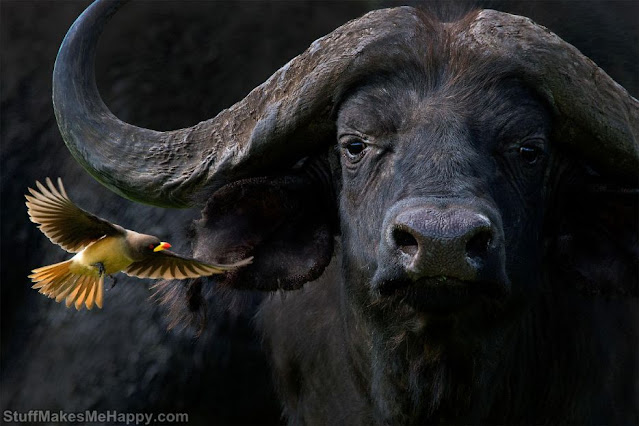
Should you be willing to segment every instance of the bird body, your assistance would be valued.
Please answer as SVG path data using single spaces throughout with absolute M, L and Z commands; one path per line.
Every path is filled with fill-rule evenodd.
M 129 275 L 144 278 L 186 279 L 221 273 L 251 263 L 251 258 L 231 264 L 211 264 L 180 256 L 167 250 L 171 245 L 154 236 L 136 232 L 108 222 L 81 209 L 71 202 L 59 178 L 57 189 L 48 177 L 45 186 L 36 181 L 39 192 L 29 188 L 31 195 L 26 195 L 29 217 L 50 240 L 68 251 L 76 253 L 70 260 L 32 270 L 29 276 L 34 283 L 33 287 L 58 302 L 65 299 L 67 308 L 73 303 L 78 310 L 83 305 L 90 309 L 95 305 L 102 308 L 104 277 L 121 271 Z
M 134 261 L 125 238 L 112 237 L 108 238 L 104 237 L 99 240 L 91 244 L 74 256 L 71 260 L 70 271 L 75 274 L 96 276 L 100 276 L 100 270 L 97 264 L 102 264 L 104 269 L 103 273 L 110 275 L 125 269 Z

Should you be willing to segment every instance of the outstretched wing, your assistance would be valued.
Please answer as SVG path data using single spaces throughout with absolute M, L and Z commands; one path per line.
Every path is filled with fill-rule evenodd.
M 29 188 L 31 195 L 26 195 L 28 212 L 31 221 L 39 225 L 39 229 L 54 243 L 66 250 L 73 253 L 80 251 L 93 242 L 105 235 L 113 235 L 123 233 L 124 229 L 85 211 L 76 206 L 67 195 L 60 178 L 58 178 L 58 190 L 47 176 L 46 181 L 47 187 L 36 181 L 39 191 Z
M 194 278 L 222 273 L 251 263 L 253 258 L 251 257 L 232 264 L 209 264 L 193 259 L 182 257 L 170 251 L 165 250 L 154 253 L 143 260 L 132 263 L 127 269 L 122 271 L 128 275 L 141 278 L 166 279 L 179 279 Z

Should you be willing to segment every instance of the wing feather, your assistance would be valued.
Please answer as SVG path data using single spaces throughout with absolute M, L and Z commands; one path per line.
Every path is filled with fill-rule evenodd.
M 88 310 L 90 310 L 93 308 L 95 297 L 96 291 L 98 287 L 97 280 L 95 280 L 95 281 L 88 291 L 87 296 L 85 300 L 85 305 Z
M 71 201 L 66 192 L 60 178 L 58 178 L 58 188 L 55 187 L 51 180 L 47 176 L 46 181 L 46 187 L 37 180 L 36 185 L 39 191 L 29 188 L 30 195 L 25 195 L 28 212 L 31 221 L 39 225 L 39 229 L 53 242 L 69 252 L 78 252 L 96 240 L 106 235 L 113 235 L 125 232 L 122 228 L 87 212 L 79 208 Z
M 206 263 L 193 259 L 180 256 L 167 250 L 164 250 L 153 254 L 142 260 L 133 263 L 126 269 L 123 272 L 129 275 L 141 278 L 166 279 L 179 279 L 194 278 L 222 273 L 251 263 L 252 258 L 245 259 L 241 261 L 231 264 L 212 264 Z
M 91 280 L 89 279 L 85 280 L 75 300 L 75 306 L 76 310 L 79 310 L 84 301 L 89 289 L 91 284 Z
M 103 295 L 104 289 L 103 291 L 104 285 L 104 275 L 99 278 L 95 304 L 100 308 L 104 307 L 103 306 Z
M 178 263 L 176 266 L 176 270 L 175 277 L 177 279 L 184 279 L 188 278 L 188 276 L 186 272 L 186 266 Z
M 58 302 L 65 298 L 68 293 L 74 288 L 80 277 L 77 275 L 73 275 L 64 282 L 60 287 L 57 294 L 54 292 L 49 292 L 49 297 L 53 298 L 55 297 L 56 302 Z

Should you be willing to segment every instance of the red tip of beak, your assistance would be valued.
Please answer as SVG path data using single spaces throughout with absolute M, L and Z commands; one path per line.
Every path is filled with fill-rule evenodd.
M 168 243 L 166 242 L 162 242 L 156 247 L 155 247 L 153 251 L 156 252 L 170 248 L 172 246 Z

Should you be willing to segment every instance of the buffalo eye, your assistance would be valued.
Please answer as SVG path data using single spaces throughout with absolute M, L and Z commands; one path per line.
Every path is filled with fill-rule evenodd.
M 346 157 L 352 162 L 357 162 L 363 157 L 367 150 L 368 144 L 361 139 L 357 138 L 347 138 L 342 144 Z
M 542 149 L 534 145 L 530 144 L 524 144 L 519 149 L 519 154 L 521 159 L 526 163 L 530 165 L 533 165 L 537 163 L 541 157 L 543 153 Z
M 363 142 L 350 142 L 346 147 L 347 151 L 350 156 L 359 156 L 364 150 L 366 146 Z

